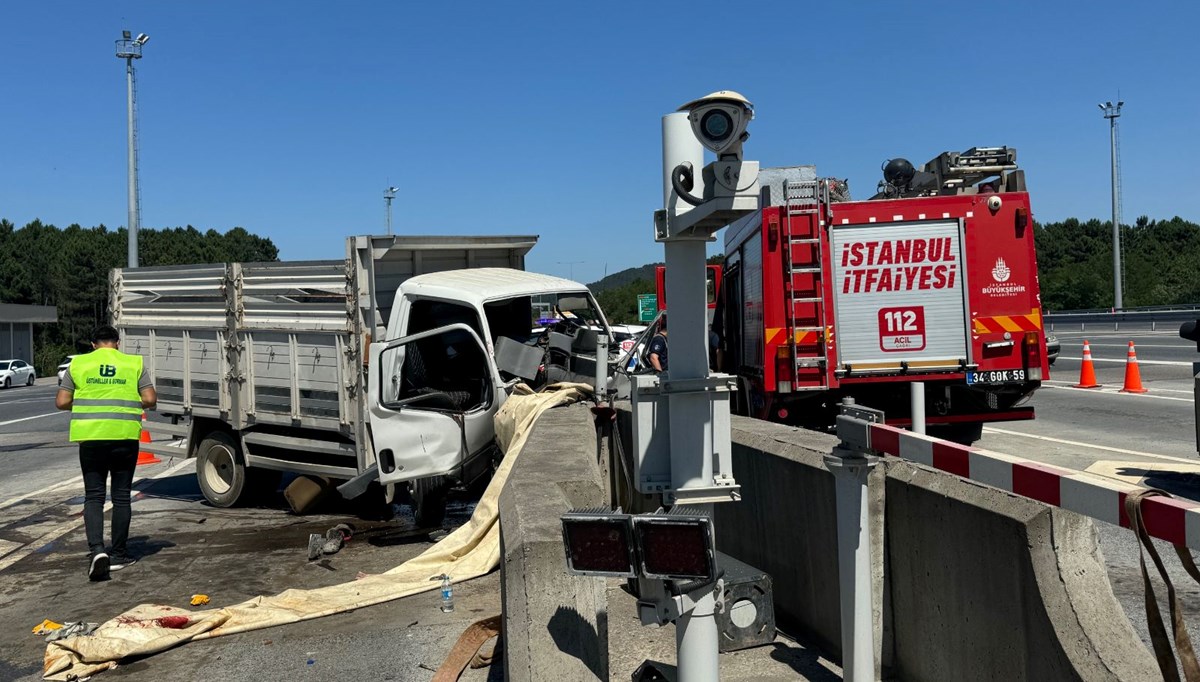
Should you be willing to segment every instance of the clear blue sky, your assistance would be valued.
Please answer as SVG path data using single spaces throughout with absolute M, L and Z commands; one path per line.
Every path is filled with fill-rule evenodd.
M 125 81 L 113 44 L 123 27 L 152 36 L 138 65 L 143 226 L 240 227 L 273 238 L 285 259 L 340 258 L 344 235 L 384 231 L 384 189 L 390 182 L 401 189 L 392 211 L 396 232 L 414 234 L 532 233 L 542 235 L 528 262 L 531 269 L 587 280 L 663 257 L 651 236 L 651 213 L 661 202 L 659 117 L 691 98 L 719 89 L 739 89 L 757 106 L 746 156 L 768 165 L 816 164 L 819 174 L 848 177 L 856 198 L 872 194 L 882 160 L 900 155 L 920 164 L 940 152 L 980 145 L 1015 145 L 1027 174 L 1037 219 L 1107 217 L 1109 210 L 1108 127 L 1095 103 L 1120 95 L 1127 102 L 1121 127 L 1126 222 L 1143 214 L 1200 221 L 1200 195 L 1194 189 L 1200 150 L 1200 53 L 1195 2 L 882 3 L 868 2 L 632 3 L 237 2 L 46 2 L 8 2 L 0 12 L 0 77 L 5 94 L 0 116 L 0 215 L 20 226 L 37 217 L 52 224 L 126 224 Z

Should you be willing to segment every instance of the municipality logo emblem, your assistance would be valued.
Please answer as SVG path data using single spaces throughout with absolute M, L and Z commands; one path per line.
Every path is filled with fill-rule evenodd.
M 1003 258 L 998 258 L 994 267 L 991 272 L 996 282 L 1004 283 L 1011 277 L 1011 271 L 1006 264 Z

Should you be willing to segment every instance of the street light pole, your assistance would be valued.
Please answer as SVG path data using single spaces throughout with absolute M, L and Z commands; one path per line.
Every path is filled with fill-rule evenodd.
M 1114 298 L 1114 309 L 1119 310 L 1123 308 L 1123 293 L 1119 214 L 1119 175 L 1117 141 L 1117 120 L 1120 116 L 1123 101 L 1119 101 L 1115 104 L 1108 101 L 1097 106 L 1104 112 L 1103 116 L 1110 121 L 1111 192 L 1113 247 Z
M 385 191 L 384 196 L 386 204 L 386 232 L 388 236 L 392 236 L 392 231 L 391 210 L 392 202 L 396 195 L 398 188 L 390 185 Z
M 133 268 L 138 267 L 138 232 L 140 228 L 140 208 L 138 184 L 135 87 L 135 72 L 133 60 L 142 58 L 141 48 L 148 40 L 149 36 L 143 33 L 132 39 L 130 31 L 124 30 L 122 39 L 116 41 L 116 57 L 126 60 L 127 87 L 128 175 L 128 267 Z

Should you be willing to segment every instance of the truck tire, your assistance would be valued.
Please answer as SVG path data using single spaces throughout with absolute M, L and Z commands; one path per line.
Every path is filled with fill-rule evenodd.
M 954 424 L 930 425 L 927 428 L 927 435 L 960 444 L 970 446 L 982 438 L 982 423 L 958 423 Z
M 411 494 L 414 504 L 414 520 L 418 528 L 428 528 L 441 527 L 445 518 L 448 493 L 451 486 L 444 476 L 415 480 L 411 485 Z
M 213 431 L 203 439 L 196 453 L 196 469 L 198 482 L 205 499 L 214 506 L 221 508 L 233 507 L 244 503 L 250 496 L 255 487 L 250 481 L 249 471 L 245 464 L 237 437 L 223 431 Z

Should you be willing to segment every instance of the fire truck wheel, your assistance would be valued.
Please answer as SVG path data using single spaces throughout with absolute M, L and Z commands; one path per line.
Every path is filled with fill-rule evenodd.
M 982 438 L 982 423 L 960 423 L 957 424 L 931 425 L 927 427 L 927 435 L 968 446 L 973 444 Z
M 448 493 L 452 485 L 442 477 L 434 477 L 413 481 L 411 488 L 411 494 L 413 499 L 415 522 L 418 528 L 431 528 L 440 527 L 445 517 Z

